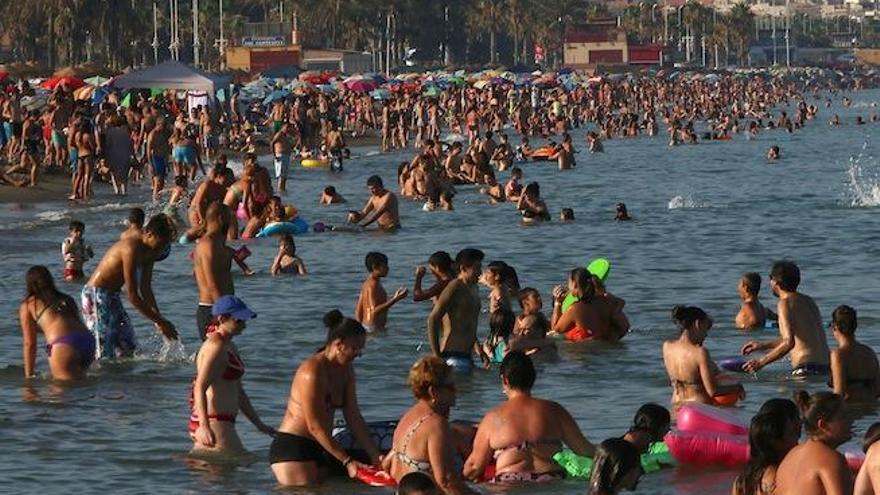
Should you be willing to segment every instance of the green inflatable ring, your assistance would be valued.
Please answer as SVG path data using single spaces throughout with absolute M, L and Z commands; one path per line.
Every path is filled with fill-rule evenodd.
M 586 268 L 591 274 L 597 277 L 604 282 L 607 278 L 609 274 L 611 266 L 609 261 L 605 258 L 596 258 L 587 265 Z M 562 304 L 562 312 L 567 311 L 571 305 L 578 301 L 578 298 L 568 293 Z
M 565 471 L 568 478 L 584 480 L 589 480 L 591 475 L 593 460 L 592 458 L 579 456 L 568 450 L 562 450 L 554 455 L 553 458 Z M 655 472 L 665 467 L 669 467 L 677 465 L 677 463 L 670 453 L 667 445 L 663 442 L 655 442 L 650 445 L 648 451 L 641 455 L 641 461 L 642 467 L 645 473 Z

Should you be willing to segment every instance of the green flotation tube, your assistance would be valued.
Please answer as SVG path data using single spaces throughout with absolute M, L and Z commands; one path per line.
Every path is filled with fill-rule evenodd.
M 610 262 L 605 258 L 596 258 L 587 265 L 586 268 L 589 273 L 599 278 L 603 282 L 605 281 L 610 271 Z M 578 301 L 578 298 L 568 293 L 562 304 L 562 312 L 566 312 L 571 305 Z
M 568 450 L 562 450 L 554 455 L 553 458 L 566 472 L 568 478 L 587 480 L 591 477 L 593 458 L 579 456 Z M 655 472 L 665 467 L 669 467 L 677 465 L 676 461 L 669 452 L 667 445 L 663 442 L 655 442 L 650 445 L 648 451 L 641 455 L 641 463 L 645 473 Z

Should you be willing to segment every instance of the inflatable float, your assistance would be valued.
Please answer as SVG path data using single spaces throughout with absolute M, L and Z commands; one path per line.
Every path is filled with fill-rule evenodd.
M 256 234 L 255 238 L 261 238 L 279 235 L 289 234 L 296 235 L 307 233 L 309 229 L 308 223 L 304 219 L 298 218 L 290 222 L 273 222 L 266 225 Z
M 748 360 L 748 359 L 742 356 L 733 356 L 731 357 L 723 358 L 718 360 L 717 363 L 719 367 L 727 371 L 745 373 L 743 367 Z
M 330 163 L 330 159 L 314 159 L 311 158 L 307 159 L 303 159 L 301 162 L 301 166 L 305 168 L 321 168 L 328 167 Z
M 546 146 L 535 149 L 529 156 L 533 161 L 546 161 L 550 160 L 550 158 L 556 151 L 554 146 Z
M 593 260 L 586 266 L 587 271 L 591 274 L 599 278 L 603 282 L 606 280 L 610 272 L 611 266 L 608 259 L 599 257 Z M 571 305 L 578 301 L 578 298 L 568 293 L 562 304 L 562 312 L 566 312 Z
M 554 455 L 553 459 L 565 470 L 567 478 L 583 480 L 588 480 L 591 475 L 593 459 L 589 457 L 579 456 L 568 450 L 562 450 Z M 641 455 L 641 464 L 645 473 L 655 472 L 661 469 L 677 465 L 675 458 L 670 454 L 668 446 L 663 442 L 655 442 L 650 445 L 648 451 Z

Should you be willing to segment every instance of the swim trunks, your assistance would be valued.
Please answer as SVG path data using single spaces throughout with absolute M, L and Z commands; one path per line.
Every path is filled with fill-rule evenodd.
M 325 451 L 318 442 L 310 438 L 278 431 L 275 435 L 273 440 L 270 446 L 269 457 L 270 464 L 285 462 L 314 462 L 321 466 L 327 466 L 333 463 L 338 464 L 338 461 Z
M 173 157 L 174 161 L 180 163 L 184 163 L 190 166 L 196 164 L 195 154 L 193 148 L 189 146 L 178 145 L 173 148 Z
M 212 304 L 204 303 L 199 302 L 196 314 L 197 322 L 197 327 L 201 341 L 205 341 L 208 326 L 210 325 L 213 319 L 212 310 Z
M 795 377 L 802 377 L 813 376 L 828 375 L 830 371 L 829 365 L 822 364 L 806 363 L 797 367 L 792 370 L 791 375 Z
M 130 319 L 122 303 L 120 292 L 85 285 L 82 290 L 81 297 L 81 308 L 84 320 L 87 326 L 93 333 L 98 344 L 95 355 L 96 359 L 106 358 L 111 359 L 118 356 L 125 357 L 131 356 L 136 348 L 136 341 Z
M 440 353 L 440 357 L 445 361 L 447 365 L 457 370 L 466 371 L 474 369 L 474 363 L 471 354 L 469 353 L 450 351 L 445 351 Z
M 63 275 L 64 279 L 79 279 L 84 277 L 84 274 L 82 270 L 77 268 L 64 268 Z
M 164 156 L 154 155 L 152 158 L 153 176 L 158 177 L 165 178 L 167 174 L 167 158 Z
M 280 156 L 275 156 L 274 161 L 275 171 L 275 175 L 276 179 L 281 178 L 285 178 L 287 177 L 290 165 L 290 154 L 284 154 Z
M 66 146 L 66 137 L 62 131 L 52 130 L 51 133 L 51 138 L 53 145 L 60 146 Z

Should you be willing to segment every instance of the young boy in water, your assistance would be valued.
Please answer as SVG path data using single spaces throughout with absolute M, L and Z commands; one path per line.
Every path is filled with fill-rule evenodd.
M 279 251 L 274 260 L 271 269 L 272 276 L 281 273 L 286 274 L 305 275 L 307 272 L 304 263 L 296 254 L 296 248 L 293 236 L 289 234 L 285 234 L 279 241 Z
M 134 208 L 130 210 L 127 220 L 127 227 L 120 235 L 121 240 L 132 238 L 141 238 L 143 226 L 145 219 L 145 212 L 140 208 Z
M 336 190 L 334 186 L 326 186 L 323 191 L 320 200 L 320 205 L 340 204 L 346 202 L 345 198 L 340 194 Z
M 760 303 L 758 297 L 761 285 L 761 278 L 759 274 L 754 272 L 743 273 L 737 288 L 739 296 L 742 301 L 741 307 L 735 319 L 736 327 L 742 329 L 757 329 L 764 328 L 766 320 L 776 320 L 776 315 Z
M 65 280 L 70 281 L 80 280 L 84 277 L 83 266 L 86 261 L 94 256 L 91 246 L 86 245 L 83 237 L 85 227 L 83 223 L 79 221 L 72 221 L 69 225 L 69 235 L 64 240 L 62 244 L 62 253 L 64 264 L 64 270 L 63 275 Z
M 555 350 L 556 346 L 553 341 L 546 338 L 547 334 L 550 329 L 550 322 L 542 311 L 543 303 L 539 292 L 535 288 L 525 287 L 519 293 L 519 303 L 522 311 L 516 320 L 510 346 L 510 350 L 522 350 L 528 354 L 532 354 L 544 350 Z
M 403 287 L 397 289 L 393 296 L 389 299 L 385 290 L 381 284 L 380 279 L 386 277 L 389 269 L 387 255 L 377 252 L 369 252 L 365 257 L 365 265 L 369 275 L 364 282 L 356 304 L 355 313 L 355 319 L 371 331 L 383 330 L 387 321 L 387 312 L 396 303 L 406 297 L 408 290 Z

